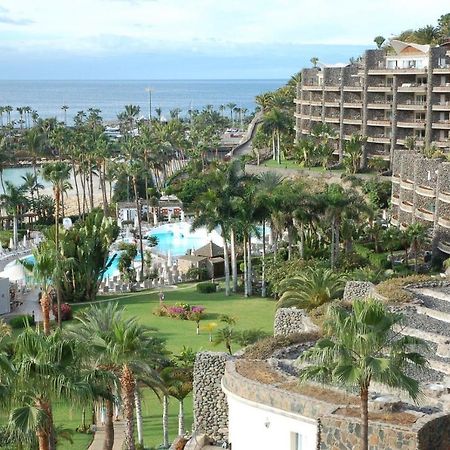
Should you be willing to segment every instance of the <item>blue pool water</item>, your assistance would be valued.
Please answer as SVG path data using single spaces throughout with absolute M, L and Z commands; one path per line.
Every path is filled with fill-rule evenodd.
M 150 233 L 150 235 L 158 239 L 158 243 L 156 247 L 154 247 L 157 253 L 168 255 L 169 250 L 172 256 L 181 256 L 191 249 L 196 249 L 206 244 L 204 236 L 200 236 L 195 234 L 185 233 L 178 231 L 169 231 L 159 231 Z

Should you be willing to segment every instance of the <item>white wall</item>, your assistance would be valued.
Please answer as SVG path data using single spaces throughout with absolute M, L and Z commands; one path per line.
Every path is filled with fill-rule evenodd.
M 236 396 L 225 390 L 229 407 L 229 441 L 232 445 L 232 450 L 316 450 L 317 425 L 315 420 L 252 402 Z M 294 443 L 294 433 L 301 435 L 301 444 L 297 447 Z
M 10 306 L 9 279 L 7 278 L 0 278 L 0 314 L 5 314 L 10 312 Z

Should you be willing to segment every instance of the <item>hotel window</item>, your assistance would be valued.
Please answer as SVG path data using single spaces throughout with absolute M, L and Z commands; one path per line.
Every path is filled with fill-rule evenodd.
M 302 439 L 302 435 L 298 433 L 291 432 L 291 450 L 303 450 Z

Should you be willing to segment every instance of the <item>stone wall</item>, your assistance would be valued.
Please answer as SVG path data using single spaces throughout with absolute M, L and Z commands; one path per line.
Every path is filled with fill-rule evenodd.
M 448 450 L 450 447 L 450 416 L 443 414 L 433 420 L 428 422 L 420 429 L 418 437 L 419 444 L 418 447 L 419 450 Z
M 194 431 L 205 434 L 215 441 L 223 440 L 228 434 L 228 406 L 225 395 L 221 388 L 221 381 L 225 371 L 225 363 L 234 357 L 222 352 L 199 352 L 196 356 L 194 367 L 193 396 L 194 396 Z
M 343 297 L 344 301 L 345 300 L 366 299 L 371 297 L 373 293 L 374 288 L 374 284 L 370 282 L 360 281 L 347 281 L 345 287 Z
M 276 312 L 274 323 L 274 335 L 287 335 L 305 332 L 317 331 L 318 329 L 312 322 L 304 310 L 295 308 L 279 308 Z

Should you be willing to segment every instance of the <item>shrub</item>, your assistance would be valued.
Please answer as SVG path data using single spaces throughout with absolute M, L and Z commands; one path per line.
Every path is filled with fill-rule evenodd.
M 383 282 L 376 286 L 376 290 L 381 296 L 385 297 L 388 301 L 392 302 L 401 303 L 405 303 L 411 301 L 413 298 L 412 294 L 404 289 L 404 287 L 410 284 L 425 282 L 430 280 L 430 276 L 420 275 L 411 275 L 409 276 L 392 278 Z
M 293 345 L 316 340 L 320 337 L 319 333 L 310 332 L 312 333 L 299 333 L 286 336 L 270 336 L 257 341 L 252 345 L 246 348 L 244 354 L 241 356 L 245 359 L 259 359 L 264 360 L 270 358 L 276 350 L 284 348 Z
M 9 324 L 13 329 L 17 329 L 25 327 L 28 323 L 31 326 L 35 324 L 35 322 L 32 315 L 19 315 L 12 317 L 9 322 Z
M 64 321 L 71 320 L 72 318 L 72 310 L 71 306 L 67 303 L 63 303 L 62 305 L 61 303 L 61 320 Z M 57 320 L 58 312 L 57 304 L 53 304 L 52 309 L 54 315 Z
M 213 293 L 217 291 L 217 283 L 208 282 L 204 282 L 202 283 L 198 283 L 196 287 L 198 293 Z
M 167 307 L 164 305 L 159 305 L 153 310 L 153 314 L 156 316 L 161 317 L 167 316 Z
M 208 279 L 208 272 L 206 268 L 202 268 L 192 267 L 186 272 L 186 276 L 188 280 L 190 280 L 203 281 Z

